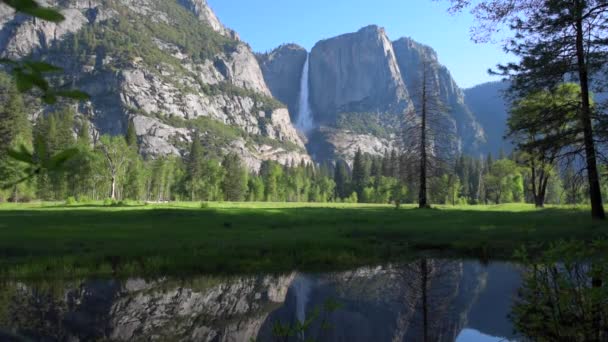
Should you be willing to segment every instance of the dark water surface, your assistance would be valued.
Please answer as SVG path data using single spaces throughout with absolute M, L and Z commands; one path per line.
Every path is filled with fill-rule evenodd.
M 294 272 L 290 274 L 234 277 L 199 277 L 185 280 L 163 279 L 96 280 L 61 282 L 27 282 L 5 281 L 0 287 L 0 340 L 69 341 L 130 341 L 134 340 L 185 341 L 451 341 L 473 342 L 523 340 L 515 331 L 512 316 L 515 300 L 524 283 L 525 267 L 507 263 L 492 263 L 484 265 L 474 261 L 451 261 L 424 259 L 407 264 L 360 268 L 346 272 L 319 274 L 306 274 Z

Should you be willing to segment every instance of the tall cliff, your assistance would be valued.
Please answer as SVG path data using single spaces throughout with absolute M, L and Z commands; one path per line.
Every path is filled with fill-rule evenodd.
M 287 44 L 279 47 L 270 52 L 257 55 L 266 82 L 275 98 L 288 105 L 289 110 L 293 120 L 295 120 L 299 110 L 298 102 L 300 91 L 300 83 L 302 72 L 308 53 L 304 48 L 295 44 Z
M 453 153 L 476 153 L 482 149 L 486 139 L 482 126 L 478 123 L 474 114 L 466 104 L 464 95 L 445 66 L 441 65 L 434 50 L 409 38 L 404 38 L 391 42 L 384 29 L 377 26 L 368 26 L 358 31 L 318 42 L 310 53 L 309 87 L 310 91 L 309 100 L 318 129 L 310 134 L 308 141 L 308 149 L 317 160 L 351 159 L 358 148 L 369 154 L 381 154 L 397 145 L 405 113 L 415 107 L 414 95 L 420 92 L 416 89 L 423 61 L 428 61 L 430 77 L 445 108 L 446 127 L 450 127 L 449 142 Z M 303 49 L 289 45 L 281 47 L 270 53 L 263 55 L 262 63 L 264 76 L 274 96 L 293 105 L 292 115 L 296 113 L 297 97 L 296 93 L 305 55 Z M 296 72 L 300 66 L 300 75 Z
M 403 81 L 400 75 L 398 64 L 391 43 L 383 29 L 376 26 L 368 26 L 355 33 L 347 34 L 318 42 L 311 51 L 310 62 L 310 100 L 315 118 L 320 123 L 335 123 L 338 113 L 361 112 L 391 112 L 397 114 L 407 109 L 410 104 L 409 97 Z
M 0 56 L 17 59 L 28 56 L 49 61 L 64 68 L 63 80 L 91 94 L 91 101 L 77 106 L 80 115 L 91 120 L 96 133 L 123 134 L 130 119 L 134 122 L 143 154 L 178 154 L 186 151 L 192 131 L 199 130 L 207 143 L 208 150 L 218 154 L 233 151 L 239 153 L 251 168 L 257 168 L 263 159 L 277 160 L 285 163 L 309 161 L 304 144 L 293 127 L 286 106 L 273 98 L 255 56 L 248 45 L 240 41 L 235 32 L 223 26 L 204 0 L 71 0 L 67 1 L 48 1 L 49 5 L 58 7 L 67 19 L 58 25 L 13 14 L 7 6 L 0 6 Z
M 455 81 L 446 67 L 440 64 L 436 51 L 430 47 L 419 43 L 410 38 L 402 38 L 393 42 L 395 52 L 403 78 L 411 94 L 415 94 L 419 92 L 416 88 L 420 78 L 420 72 L 423 67 L 423 63 L 427 63 L 427 70 L 430 74 L 431 88 L 435 90 L 448 115 L 445 119 L 453 121 L 450 127 L 454 127 L 453 135 L 459 138 L 459 150 L 470 153 L 478 151 L 485 142 L 485 135 L 483 129 L 465 102 L 464 94 Z
M 509 82 L 503 81 L 486 83 L 464 90 L 466 105 L 475 113 L 477 119 L 484 129 L 487 136 L 487 143 L 482 147 L 480 152 L 497 154 L 501 149 L 505 152 L 510 152 L 513 148 L 513 143 L 503 137 L 506 135 L 507 127 L 508 111 L 510 106 L 509 102 L 505 99 L 505 93 L 509 86 Z

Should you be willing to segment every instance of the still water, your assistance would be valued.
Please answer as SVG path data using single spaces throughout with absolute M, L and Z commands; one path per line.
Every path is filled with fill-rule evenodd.
M 292 273 L 288 274 L 233 277 L 199 277 L 185 280 L 165 279 L 94 280 L 63 282 L 6 282 L 0 285 L 0 341 L 95 341 L 99 340 L 122 341 L 143 340 L 176 341 L 452 341 L 473 342 L 525 340 L 515 332 L 512 316 L 514 302 L 524 283 L 525 267 L 507 263 L 491 263 L 486 265 L 471 261 L 450 261 L 426 259 L 405 264 L 361 268 L 346 272 L 318 274 Z

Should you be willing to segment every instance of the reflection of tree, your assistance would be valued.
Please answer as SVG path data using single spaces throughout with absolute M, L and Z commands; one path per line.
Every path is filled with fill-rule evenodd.
M 458 290 L 459 277 L 462 271 L 462 264 L 457 262 L 426 259 L 422 259 L 406 265 L 400 268 L 397 275 L 406 286 L 404 301 L 404 311 L 397 316 L 397 324 L 398 328 L 392 340 L 401 341 L 408 337 L 423 341 L 438 341 L 450 339 L 451 328 L 450 309 L 453 304 L 453 300 Z
M 525 273 L 523 285 L 519 292 L 517 300 L 513 308 L 512 317 L 515 328 L 519 333 L 536 341 L 608 341 L 608 262 L 605 249 L 597 243 L 592 249 L 580 244 L 561 244 L 548 251 L 540 262 L 530 264 Z
M 65 306 L 61 304 L 62 299 L 56 288 L 46 285 L 29 289 L 24 284 L 0 284 L 0 290 L 2 299 L 1 303 L 3 308 L 0 312 L 0 327 L 12 328 L 14 333 L 21 335 L 33 337 L 42 337 L 53 340 L 62 340 L 67 337 L 62 333 L 63 329 L 59 328 L 62 324 L 61 319 Z

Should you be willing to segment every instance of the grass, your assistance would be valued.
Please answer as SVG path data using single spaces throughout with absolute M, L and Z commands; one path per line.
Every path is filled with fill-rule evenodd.
M 455 258 L 512 259 L 515 250 L 525 245 L 530 251 L 540 251 L 550 242 L 570 239 L 588 241 L 606 236 L 608 225 L 591 221 L 588 208 L 555 207 L 537 211 L 530 205 L 516 204 L 496 206 L 450 207 L 422 210 L 406 207 L 400 210 L 384 205 L 269 203 L 209 203 L 207 208 L 201 209 L 201 203 L 176 203 L 165 205 L 134 205 L 107 207 L 97 203 L 83 205 L 65 206 L 60 203 L 0 204 L 0 276 L 14 278 L 114 276 L 141 276 L 281 272 L 295 270 L 334 270 L 361 265 L 404 260 L 421 254 Z

